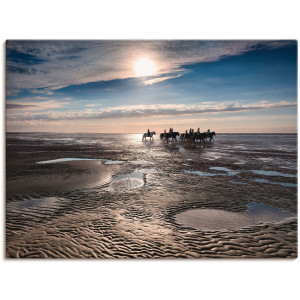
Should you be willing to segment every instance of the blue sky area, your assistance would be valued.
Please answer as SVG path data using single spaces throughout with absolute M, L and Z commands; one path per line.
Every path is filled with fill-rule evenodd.
M 7 131 L 91 132 L 144 132 L 148 128 L 160 132 L 170 127 L 180 131 L 191 128 L 209 128 L 218 132 L 297 132 L 297 41 L 292 41 L 7 41 Z M 143 59 L 147 63 L 141 66 L 143 74 L 138 72 L 139 64 Z

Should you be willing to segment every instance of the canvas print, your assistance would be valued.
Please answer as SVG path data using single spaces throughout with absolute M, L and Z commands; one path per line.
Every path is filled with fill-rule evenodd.
M 247 258 L 297 258 L 297 41 L 291 40 L 7 40 L 6 48 L 6 258 Z

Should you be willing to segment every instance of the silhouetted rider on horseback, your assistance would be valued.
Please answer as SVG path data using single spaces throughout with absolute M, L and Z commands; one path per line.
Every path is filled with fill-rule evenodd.
M 147 134 L 148 132 L 148 137 L 150 137 L 150 130 L 148 128 Z

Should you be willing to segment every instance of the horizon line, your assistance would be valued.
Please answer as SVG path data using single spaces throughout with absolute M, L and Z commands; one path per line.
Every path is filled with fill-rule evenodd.
M 48 133 L 69 134 L 78 134 L 82 133 L 99 134 L 144 134 L 145 132 L 136 133 L 132 132 L 125 132 L 127 133 L 121 132 L 63 132 L 45 131 L 25 131 L 21 132 L 13 131 L 6 131 L 6 135 L 8 133 Z M 289 134 L 298 134 L 298 132 L 288 132 L 284 133 L 280 132 L 246 132 L 248 133 L 242 132 L 218 132 L 218 134 L 282 134 L 280 135 Z

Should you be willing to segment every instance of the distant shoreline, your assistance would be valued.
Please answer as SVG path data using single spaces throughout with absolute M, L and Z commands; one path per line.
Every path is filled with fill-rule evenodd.
M 94 132 L 6 132 L 6 134 L 48 134 L 144 134 L 142 133 L 120 133 Z M 275 135 L 273 134 L 280 135 L 296 135 L 299 133 L 228 133 L 216 132 L 217 134 L 228 135 Z

